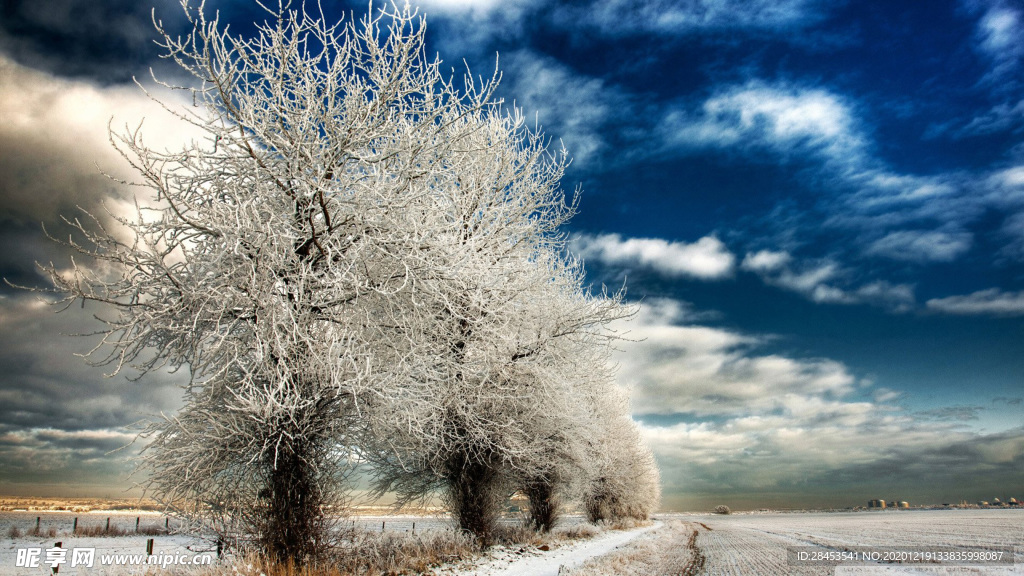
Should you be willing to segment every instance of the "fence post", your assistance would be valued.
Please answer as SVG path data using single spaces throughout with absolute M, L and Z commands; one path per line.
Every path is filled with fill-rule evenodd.
M 154 540 L 155 539 L 151 538 L 147 540 L 146 549 L 147 556 L 151 556 L 153 552 L 154 542 Z
M 38 533 L 40 531 L 40 527 L 41 517 L 37 517 L 37 521 L 35 531 Z
M 140 517 L 137 517 L 135 531 L 137 534 L 139 531 Z
M 382 521 L 382 532 L 386 531 L 385 530 L 385 523 L 386 522 Z
M 216 547 L 216 553 L 218 558 L 220 558 L 222 554 L 223 548 L 223 538 L 219 536 L 217 540 Z
M 55 564 L 52 568 L 52 573 L 56 575 L 59 571 L 59 564 Z M 62 546 L 62 542 L 56 542 L 54 547 L 57 548 L 61 548 Z
M 73 527 L 73 534 L 77 534 L 77 530 L 78 518 L 76 517 L 74 518 Z
M 169 531 L 169 517 L 167 518 L 165 518 L 165 530 L 168 531 Z
M 106 520 L 106 525 L 105 532 L 108 533 L 110 532 L 110 519 L 109 516 Z

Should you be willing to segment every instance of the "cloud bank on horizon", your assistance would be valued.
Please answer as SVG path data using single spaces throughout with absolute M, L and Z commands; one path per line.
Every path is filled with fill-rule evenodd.
M 945 501 L 1024 493 L 1024 149 L 1024 7 L 1002 0 L 964 0 L 938 5 L 907 0 L 880 5 L 849 1 L 613 0 L 580 2 L 415 0 L 428 21 L 429 42 L 458 73 L 463 58 L 476 74 L 502 69 L 501 98 L 520 107 L 575 158 L 563 185 L 585 189 L 580 213 L 567 231 L 595 284 L 625 285 L 642 308 L 618 354 L 620 383 L 633 391 L 634 410 L 661 462 L 667 507 L 702 507 L 717 503 L 852 505 L 872 496 Z M 106 122 L 135 124 L 144 116 L 146 137 L 169 145 L 188 137 L 131 83 L 131 77 L 176 76 L 153 48 L 149 8 L 127 0 L 62 0 L 47 4 L 14 1 L 0 23 L 0 161 L 0 275 L 17 284 L 40 285 L 34 262 L 68 258 L 42 234 L 40 223 L 60 233 L 59 215 L 85 209 L 128 209 L 133 194 L 99 174 L 130 175 L 107 144 Z M 58 475 L 78 477 L 80 486 L 124 485 L 132 450 L 109 453 L 132 438 L 125 425 L 180 404 L 179 375 L 138 384 L 106 379 L 71 355 L 88 344 L 59 334 L 88 330 L 91 309 L 61 315 L 5 285 L 0 288 L 0 484 L 27 491 Z M 214 2 L 209 5 L 241 32 L 262 16 L 255 4 Z M 171 27 L 183 25 L 175 1 L 158 0 L 154 12 Z M 333 17 L 366 11 L 363 4 L 344 2 L 330 9 Z

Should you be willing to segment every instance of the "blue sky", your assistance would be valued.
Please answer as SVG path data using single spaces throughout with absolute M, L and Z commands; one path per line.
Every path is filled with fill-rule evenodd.
M 578 2 L 421 0 L 431 49 L 459 72 L 464 58 L 474 72 L 488 77 L 496 63 L 504 75 L 499 96 L 521 108 L 574 158 L 563 186 L 584 188 L 581 210 L 568 229 L 594 284 L 621 285 L 644 306 L 618 356 L 620 383 L 633 389 L 633 409 L 662 466 L 666 508 L 856 505 L 871 497 L 933 502 L 1024 496 L 1024 7 L 1014 1 L 847 2 L 802 0 L 582 1 Z M 43 6 L 8 2 L 0 27 L 0 102 L 5 120 L 0 132 L 0 232 L 6 245 L 0 268 L 11 281 L 39 282 L 31 262 L 63 257 L 40 233 L 39 222 L 55 222 L 58 213 L 129 197 L 95 172 L 123 170 L 104 143 L 107 119 L 130 123 L 145 115 L 155 140 L 173 142 L 180 132 L 130 85 L 131 75 L 174 74 L 153 47 L 148 7 L 136 2 L 63 0 Z M 174 380 L 136 384 L 104 379 L 69 354 L 87 344 L 56 335 L 89 327 L 85 312 L 73 311 L 57 317 L 22 294 L 2 289 L 0 375 L 0 485 L 21 493 L 73 471 L 83 492 L 124 485 L 125 455 L 105 453 L 131 435 L 120 427 L 151 413 L 176 408 Z M 248 1 L 210 2 L 241 31 L 260 14 Z M 160 1 L 155 10 L 171 26 L 181 25 L 176 7 Z M 324 3 L 330 15 L 365 10 L 365 4 Z

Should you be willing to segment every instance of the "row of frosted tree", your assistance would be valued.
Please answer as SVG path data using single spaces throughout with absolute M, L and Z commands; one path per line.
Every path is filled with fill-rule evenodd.
M 191 106 L 167 108 L 205 136 L 174 152 L 150 149 L 138 129 L 112 134 L 115 145 L 136 170 L 143 193 L 135 215 L 112 214 L 69 221 L 78 229 L 68 244 L 90 257 L 79 266 L 47 269 L 57 290 L 69 301 L 97 301 L 111 305 L 93 361 L 144 373 L 182 368 L 191 375 L 181 412 L 150 424 L 144 456 L 149 493 L 198 521 L 227 521 L 271 557 L 303 562 L 328 539 L 331 517 L 353 492 L 352 473 L 369 474 L 377 494 L 392 494 L 402 503 L 439 496 L 461 527 L 487 545 L 508 496 L 517 492 L 528 498 L 531 523 L 548 531 L 566 505 L 580 506 L 592 520 L 647 517 L 658 503 L 658 471 L 628 412 L 628 399 L 615 387 L 609 355 L 617 334 L 611 325 L 635 312 L 618 293 L 590 293 L 580 261 L 567 252 L 563 226 L 576 210 L 578 192 L 567 198 L 559 183 L 567 163 L 564 151 L 551 153 L 543 136 L 493 97 L 498 75 L 486 81 L 467 74 L 458 86 L 425 51 L 423 22 L 407 9 L 375 12 L 359 21 L 329 25 L 322 15 L 275 7 L 255 34 L 242 39 L 184 2 L 193 34 L 173 37 L 156 23 L 165 53 L 191 75 Z

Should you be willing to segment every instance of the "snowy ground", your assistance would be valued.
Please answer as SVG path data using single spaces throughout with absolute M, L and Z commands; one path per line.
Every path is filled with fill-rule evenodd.
M 698 531 L 697 546 L 706 559 L 703 573 L 719 576 L 805 574 L 967 574 L 991 575 L 1024 574 L 1024 510 L 951 510 L 887 511 L 848 513 L 760 514 L 688 517 Z M 863 547 L 919 549 L 938 546 L 963 546 L 978 550 L 999 547 L 1014 548 L 1015 565 L 1003 566 L 905 565 L 897 566 L 880 563 L 859 566 L 844 562 L 833 566 L 799 566 L 788 563 L 787 548 L 796 546 L 831 551 L 845 551 Z
M 497 547 L 488 552 L 486 556 L 469 566 L 447 566 L 434 570 L 434 575 L 483 576 L 558 576 L 563 568 L 573 568 L 592 558 L 607 554 L 613 550 L 627 544 L 644 533 L 659 527 L 662 523 L 656 522 L 651 525 L 631 530 L 617 531 L 606 531 L 590 539 L 564 543 L 545 551 L 532 546 L 518 547 Z
M 147 539 L 154 539 L 153 554 L 162 561 L 165 558 L 189 559 L 205 556 L 214 562 L 215 548 L 211 541 L 188 536 L 145 533 L 150 532 L 158 533 L 165 527 L 175 527 L 175 522 L 158 513 L 137 511 L 129 512 L 33 512 L 0 512 L 0 576 L 14 575 L 51 574 L 51 566 L 45 563 L 47 550 L 56 548 L 57 542 L 64 551 L 65 562 L 59 566 L 61 574 L 95 574 L 141 572 L 141 569 L 131 570 L 125 565 L 146 563 Z M 91 570 L 70 566 L 76 549 L 82 551 L 93 550 L 94 566 Z M 111 529 L 125 532 L 124 536 L 85 536 L 73 534 L 76 518 L 78 530 L 105 529 L 108 521 Z M 18 551 L 39 550 L 38 567 L 18 567 Z M 121 567 L 100 568 L 104 557 Z M 38 526 L 40 536 L 33 536 L 32 531 Z M 12 531 L 20 533 L 21 537 L 11 538 Z M 141 533 L 135 533 L 137 524 Z
M 572 574 L 585 572 L 607 560 L 601 574 L 643 574 L 622 566 L 620 560 L 662 552 L 671 560 L 701 558 L 699 574 L 711 576 L 755 575 L 818 575 L 973 574 L 985 576 L 1024 575 L 1024 510 L 992 510 L 887 511 L 883 512 L 704 515 L 662 515 L 655 525 L 628 531 L 605 531 L 588 540 L 554 542 L 547 552 L 533 546 L 497 547 L 471 564 L 448 565 L 434 570 L 435 576 L 557 575 L 561 569 L 582 565 L 588 558 L 592 562 Z M 65 549 L 94 547 L 97 555 L 144 554 L 147 538 L 155 539 L 154 555 L 215 556 L 211 541 L 180 536 L 134 534 L 137 517 L 141 528 L 164 526 L 164 516 L 141 513 L 0 513 L 0 575 L 50 574 L 49 565 L 33 568 L 16 567 L 18 549 L 33 547 L 44 550 L 61 541 Z M 788 562 L 787 547 L 808 546 L 823 550 L 839 551 L 868 546 L 913 548 L 931 546 L 1012 547 L 1015 564 L 998 566 L 854 565 L 843 563 L 831 566 L 795 566 Z M 451 522 L 443 517 L 360 517 L 353 521 L 364 530 L 406 532 L 451 529 Z M 119 537 L 71 537 L 72 521 L 77 515 L 80 527 L 103 526 L 109 516 L 113 525 L 129 533 Z M 64 564 L 60 574 L 113 574 L 140 573 L 144 570 L 121 567 L 83 571 Z M 35 527 L 37 516 L 44 535 L 52 528 L 55 536 L 24 536 Z M 10 538 L 11 527 L 23 536 Z M 579 518 L 570 518 L 567 523 L 579 523 Z

